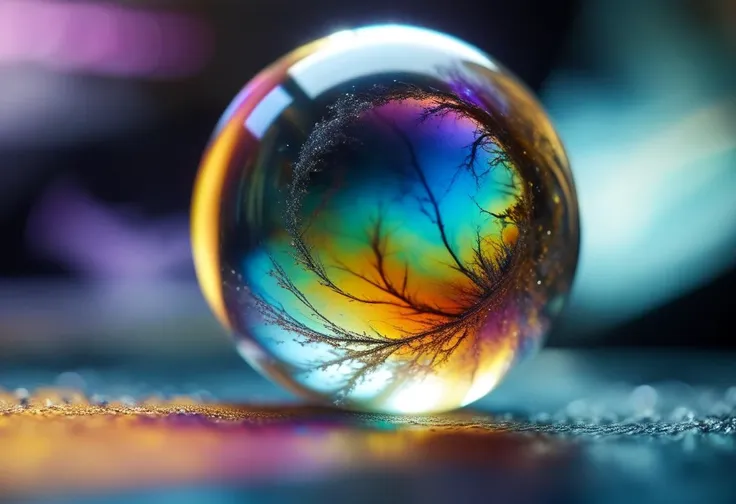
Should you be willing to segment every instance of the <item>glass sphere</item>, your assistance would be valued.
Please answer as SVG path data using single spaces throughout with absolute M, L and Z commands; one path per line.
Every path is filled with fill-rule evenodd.
M 196 268 L 205 297 L 222 323 L 234 333 L 239 353 L 263 374 L 305 396 L 351 409 L 397 413 L 420 413 L 450 410 L 472 402 L 488 393 L 518 360 L 539 348 L 570 287 L 578 255 L 578 215 L 574 187 L 564 150 L 547 116 L 530 92 L 511 74 L 482 52 L 455 38 L 422 28 L 387 25 L 344 31 L 296 49 L 258 74 L 236 97 L 219 122 L 203 159 L 194 194 L 192 231 Z

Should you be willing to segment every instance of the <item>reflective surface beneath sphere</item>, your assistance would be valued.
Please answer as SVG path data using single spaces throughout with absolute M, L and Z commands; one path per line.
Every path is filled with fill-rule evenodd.
M 218 126 L 203 161 L 194 199 L 193 232 L 196 265 L 203 291 L 220 320 L 236 334 L 239 351 L 261 372 L 301 394 L 348 408 L 406 413 L 454 409 L 482 397 L 497 384 L 513 363 L 539 347 L 553 317 L 561 308 L 577 262 L 578 238 L 577 204 L 564 150 L 543 111 L 521 83 L 479 51 L 451 37 L 413 27 L 376 26 L 337 34 L 294 51 L 255 77 L 232 103 Z

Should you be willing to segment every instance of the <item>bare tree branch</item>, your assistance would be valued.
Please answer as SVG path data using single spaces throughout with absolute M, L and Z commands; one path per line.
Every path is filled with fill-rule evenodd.
M 287 292 L 301 309 L 299 313 L 291 313 L 282 305 L 251 294 L 256 306 L 266 322 L 276 325 L 293 334 L 304 343 L 324 343 L 334 348 L 334 357 L 315 363 L 315 370 L 348 364 L 353 368 L 339 392 L 345 396 L 371 373 L 390 361 L 398 373 L 420 373 L 444 364 L 471 338 L 470 351 L 479 356 L 477 338 L 491 305 L 503 296 L 523 242 L 523 236 L 512 244 L 506 243 L 502 236 L 486 236 L 481 227 L 476 230 L 470 259 L 464 261 L 451 242 L 439 201 L 422 167 L 421 161 L 409 135 L 394 123 L 377 114 L 391 129 L 405 149 L 409 171 L 418 182 L 422 192 L 417 196 L 420 211 L 435 228 L 447 256 L 447 265 L 467 280 L 451 286 L 457 298 L 452 308 L 439 306 L 410 291 L 415 277 L 408 260 L 390 263 L 392 233 L 387 231 L 381 209 L 367 232 L 365 243 L 371 259 L 365 268 L 356 268 L 340 257 L 322 258 L 309 242 L 308 233 L 314 213 L 306 218 L 302 214 L 302 201 L 308 191 L 310 177 L 321 170 L 332 152 L 355 141 L 348 133 L 349 127 L 367 112 L 375 113 L 376 108 L 387 103 L 419 100 L 425 104 L 418 121 L 451 115 L 474 121 L 477 125 L 474 141 L 450 182 L 450 187 L 463 172 L 470 174 L 478 191 L 482 188 L 486 176 L 499 166 L 506 166 L 511 172 L 511 181 L 503 184 L 505 193 L 515 198 L 515 203 L 501 212 L 494 212 L 484 208 L 474 199 L 478 212 L 499 223 L 501 230 L 511 224 L 524 229 L 529 215 L 529 200 L 513 169 L 517 152 L 505 146 L 506 133 L 499 118 L 476 103 L 468 102 L 449 92 L 400 84 L 392 89 L 379 89 L 367 96 L 348 95 L 331 107 L 329 116 L 317 125 L 303 147 L 293 169 L 293 178 L 288 190 L 285 224 L 290 240 L 291 253 L 297 265 L 328 292 L 355 303 L 390 306 L 402 317 L 425 322 L 420 330 L 410 331 L 398 328 L 396 335 L 386 335 L 374 329 L 371 333 L 357 332 L 344 328 L 324 314 L 293 281 L 282 265 L 272 257 L 271 274 L 280 288 Z M 337 271 L 363 282 L 375 296 L 342 287 Z M 488 154 L 480 162 L 480 153 Z M 398 353 L 402 359 L 393 359 Z

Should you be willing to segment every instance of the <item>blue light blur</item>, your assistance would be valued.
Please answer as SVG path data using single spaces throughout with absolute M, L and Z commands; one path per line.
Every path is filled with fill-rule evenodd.
M 595 70 L 582 75 L 571 69 L 557 71 L 547 84 L 542 95 L 568 148 L 577 185 L 582 223 L 582 250 L 578 275 L 569 313 L 569 331 L 582 333 L 633 318 L 695 288 L 734 264 L 736 251 L 736 69 L 732 52 L 715 50 L 712 41 L 685 19 L 686 11 L 671 8 L 673 2 L 654 0 L 649 2 L 596 0 L 587 4 L 574 40 L 591 45 L 598 58 Z

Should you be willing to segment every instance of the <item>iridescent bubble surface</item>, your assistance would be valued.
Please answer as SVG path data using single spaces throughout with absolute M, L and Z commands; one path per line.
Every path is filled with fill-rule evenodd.
M 449 410 L 471 403 L 491 390 L 515 362 L 539 348 L 570 287 L 578 252 L 578 215 L 573 183 L 562 145 L 542 108 L 521 83 L 484 53 L 448 35 L 409 26 L 377 26 L 337 33 L 291 52 L 257 75 L 236 97 L 217 126 L 202 163 L 193 201 L 193 241 L 197 270 L 203 292 L 221 322 L 234 333 L 239 351 L 258 371 L 307 397 L 354 409 L 407 413 Z

